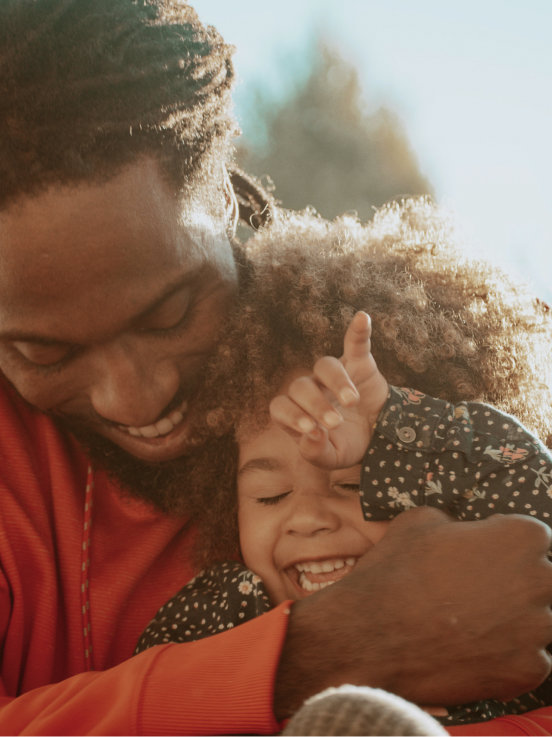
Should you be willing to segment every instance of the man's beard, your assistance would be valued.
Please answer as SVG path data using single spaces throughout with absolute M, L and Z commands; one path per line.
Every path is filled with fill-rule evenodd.
M 69 431 L 77 440 L 95 465 L 105 471 L 109 477 L 117 482 L 123 495 L 143 501 L 162 513 L 173 516 L 194 515 L 195 496 L 190 489 L 190 471 L 194 464 L 194 459 L 202 450 L 191 448 L 188 454 L 171 460 L 152 463 L 135 457 L 111 441 L 77 420 L 52 415 L 55 422 L 62 430 Z

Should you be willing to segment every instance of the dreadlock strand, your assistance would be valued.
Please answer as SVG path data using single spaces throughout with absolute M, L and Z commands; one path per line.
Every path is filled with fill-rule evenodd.
M 276 202 L 273 196 L 262 185 L 257 179 L 247 174 L 233 164 L 228 167 L 230 180 L 238 201 L 240 218 L 243 222 L 257 230 L 275 218 L 276 212 Z

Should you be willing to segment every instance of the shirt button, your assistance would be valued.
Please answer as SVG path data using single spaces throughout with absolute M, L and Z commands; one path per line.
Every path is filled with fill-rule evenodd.
M 412 428 L 408 427 L 405 427 L 398 429 L 397 434 L 400 440 L 405 443 L 409 443 L 413 442 L 416 438 L 416 433 Z

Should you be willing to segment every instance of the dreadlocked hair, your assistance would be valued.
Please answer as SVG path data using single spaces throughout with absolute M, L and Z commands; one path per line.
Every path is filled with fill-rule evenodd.
M 141 155 L 156 155 L 166 176 L 181 190 L 190 184 L 204 184 L 219 176 L 231 149 L 231 139 L 237 131 L 231 108 L 231 91 L 234 75 L 231 58 L 232 50 L 213 27 L 202 27 L 194 10 L 182 0 L 0 0 L 0 206 L 19 195 L 33 193 L 51 185 L 106 178 Z
M 195 497 L 195 517 L 200 529 L 197 552 L 199 566 L 236 556 L 238 549 L 236 478 L 238 453 L 236 429 L 241 440 L 262 431 L 269 421 L 268 406 L 291 370 L 301 367 L 308 369 L 323 355 L 341 356 L 345 331 L 356 310 L 366 310 L 372 317 L 372 352 L 383 375 L 391 384 L 409 387 L 452 402 L 466 400 L 486 402 L 514 415 L 544 440 L 552 430 L 552 319 L 547 306 L 490 264 L 468 258 L 457 249 L 451 223 L 428 199 L 389 205 L 377 213 L 373 221 L 365 226 L 349 215 L 330 223 L 309 212 L 280 214 L 246 244 L 249 274 L 205 379 L 202 427 L 198 427 L 198 456 L 186 484 Z

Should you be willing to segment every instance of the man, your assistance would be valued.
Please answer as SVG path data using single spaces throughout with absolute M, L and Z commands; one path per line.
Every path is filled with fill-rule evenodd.
M 508 698 L 537 685 L 551 669 L 545 646 L 552 638 L 552 571 L 547 559 L 549 529 L 531 519 L 499 518 L 476 524 L 455 524 L 429 509 L 403 515 L 392 525 L 376 562 L 368 557 L 346 581 L 288 608 L 284 604 L 260 619 L 210 639 L 187 645 L 160 646 L 130 659 L 137 637 L 161 604 L 192 575 L 193 493 L 181 484 L 191 454 L 194 399 L 204 366 L 238 285 L 240 272 L 230 240 L 237 209 L 225 169 L 235 128 L 230 112 L 231 51 L 213 29 L 202 29 L 192 10 L 175 0 L 0 0 L 0 368 L 4 377 L 1 394 L 0 595 L 3 693 L 0 730 L 9 733 L 270 733 L 309 696 L 327 686 L 350 682 L 382 687 L 421 703 L 452 703 L 487 697 Z M 435 559 L 454 584 L 443 600 Z M 485 571 L 474 564 L 484 557 Z

